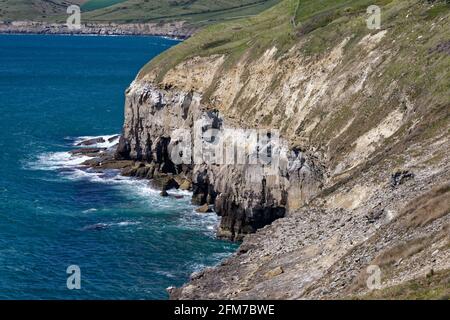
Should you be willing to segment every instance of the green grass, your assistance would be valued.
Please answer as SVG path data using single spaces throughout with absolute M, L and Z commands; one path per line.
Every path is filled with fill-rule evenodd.
M 88 12 L 84 15 L 84 19 L 92 21 L 136 22 L 151 21 L 169 21 L 182 20 L 201 25 L 208 24 L 219 21 L 223 21 L 240 17 L 254 15 L 259 13 L 279 2 L 281 0 L 179 0 L 127 0 L 111 6 Z
M 368 299 L 373 300 L 373 299 L 396 300 L 450 300 L 450 270 L 444 270 L 431 275 L 431 274 L 426 277 L 412 280 L 402 284 L 379 290 L 376 290 L 362 297 L 356 297 L 356 299 Z
M 107 7 L 120 3 L 127 1 L 125 0 L 87 0 L 81 7 L 82 11 L 84 12 L 86 11 L 90 11 Z
M 86 0 L 33 0 L 34 5 L 30 5 L 29 0 L 0 0 L 0 20 L 28 20 L 64 22 L 67 16 L 65 11 L 69 3 L 81 5 L 82 13 L 82 20 L 86 22 L 115 23 L 159 22 L 178 21 L 182 20 L 200 26 L 258 14 L 276 4 L 282 0 Z
M 48 20 L 59 15 L 65 14 L 69 3 L 79 5 L 85 0 L 54 0 L 50 1 L 34 0 L 31 5 L 30 0 L 0 0 L 0 20 L 4 21 L 25 20 Z
M 368 6 L 373 4 L 384 5 L 389 4 L 392 0 L 286 0 L 256 16 L 210 26 L 192 38 L 161 56 L 155 59 L 142 70 L 141 76 L 153 68 L 161 68 L 162 75 L 169 69 L 184 59 L 197 55 L 204 56 L 215 54 L 227 54 L 232 61 L 230 63 L 240 57 L 240 53 L 250 51 L 252 57 L 257 57 L 269 47 L 276 46 L 281 54 L 293 46 L 302 36 L 313 34 L 309 42 L 304 48 L 305 53 L 313 55 L 321 52 L 342 37 L 338 29 L 331 25 L 337 22 L 345 25 L 348 33 L 365 29 L 364 15 Z M 328 29 L 324 30 L 326 26 L 332 26 Z

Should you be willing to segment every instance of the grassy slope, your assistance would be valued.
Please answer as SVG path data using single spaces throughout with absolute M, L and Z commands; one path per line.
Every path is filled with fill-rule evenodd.
M 448 113 L 450 80 L 448 72 L 450 68 L 450 58 L 448 54 L 436 51 L 437 46 L 447 43 L 450 38 L 450 27 L 438 32 L 430 32 L 436 23 L 442 24 L 450 17 L 450 6 L 442 0 L 432 5 L 423 0 L 404 1 L 400 0 L 301 0 L 298 7 L 298 0 L 286 0 L 257 16 L 209 26 L 188 40 L 170 49 L 147 64 L 141 71 L 137 78 L 143 78 L 149 72 L 157 75 L 157 79 L 161 80 L 166 72 L 189 57 L 225 54 L 228 60 L 225 65 L 233 66 L 236 61 L 245 55 L 254 60 L 269 48 L 276 46 L 280 57 L 295 45 L 302 43 L 300 50 L 312 59 L 319 58 L 347 37 L 351 39 L 345 49 L 344 65 L 351 64 L 360 59 L 361 50 L 357 44 L 365 35 L 379 32 L 370 30 L 366 26 L 366 10 L 369 5 L 378 4 L 382 9 L 382 29 L 389 30 L 388 35 L 380 44 L 384 51 L 395 52 L 395 58 L 386 66 L 383 76 L 373 80 L 378 94 L 382 96 L 390 83 L 395 82 L 417 100 L 424 117 L 429 117 L 430 124 L 419 133 L 424 136 L 433 136 L 450 122 Z M 361 128 L 348 132 L 355 137 L 348 137 L 349 141 L 343 141 L 340 147 L 349 148 L 354 138 L 358 136 L 396 107 L 379 105 L 379 100 L 361 96 L 367 101 L 363 104 L 365 109 L 353 124 L 361 123 Z M 335 136 L 340 129 L 353 115 L 350 111 L 346 115 L 343 107 L 340 113 L 333 115 L 335 126 L 317 127 L 315 141 L 326 141 Z M 242 108 L 252 107 L 241 103 Z M 295 25 L 291 20 L 295 15 Z
M 118 23 L 160 21 L 176 21 L 183 20 L 200 25 L 246 16 L 255 15 L 279 2 L 281 0 L 86 0 L 32 0 L 32 6 L 28 0 L 0 0 L 0 20 L 33 20 L 56 21 L 64 21 L 66 17 L 65 12 L 67 6 L 73 3 L 82 5 L 82 20 L 92 22 L 114 22 Z
M 394 286 L 379 290 L 375 290 L 365 296 L 359 297 L 350 297 L 356 299 L 367 299 L 371 300 L 376 299 L 401 300 L 422 300 L 426 299 L 437 300 L 450 300 L 450 270 L 445 270 L 432 274 L 431 273 L 426 277 L 416 279 Z
M 65 13 L 69 5 L 74 4 L 81 5 L 86 0 L 13 0 L 0 0 L 0 20 L 25 20 L 29 19 L 40 20 L 46 20 L 50 17 L 58 16 Z
M 145 1 L 139 0 L 128 0 L 112 6 L 89 12 L 85 14 L 85 19 L 93 21 L 116 21 L 121 22 L 144 21 L 160 21 L 185 20 L 194 23 L 208 23 L 228 19 L 233 17 L 237 17 L 256 14 L 279 2 L 279 0 L 175 0 L 164 0 L 166 1 L 154 0 Z
M 271 46 L 276 46 L 280 49 L 289 49 L 302 38 L 309 36 L 311 41 L 305 48 L 306 53 L 319 53 L 331 44 L 343 40 L 344 33 L 365 35 L 371 32 L 365 26 L 365 13 L 368 6 L 374 4 L 381 6 L 383 11 L 384 26 L 395 27 L 392 23 L 403 22 L 395 15 L 405 7 L 402 1 L 386 0 L 285 0 L 279 4 L 257 16 L 214 25 L 210 26 L 192 38 L 153 60 L 148 66 L 158 68 L 160 64 L 172 67 L 186 58 L 198 55 L 203 56 L 215 54 L 227 54 L 231 56 L 250 50 L 262 52 Z M 431 19 L 435 16 L 444 15 L 449 12 L 449 6 L 442 1 L 437 5 L 423 14 L 422 19 Z M 291 21 L 295 15 L 295 28 Z M 402 28 L 407 26 L 403 24 Z
M 232 57 L 239 55 L 247 50 L 251 50 L 258 54 L 272 46 L 276 46 L 280 49 L 287 49 L 293 46 L 300 38 L 299 34 L 304 34 L 306 29 L 308 34 L 319 28 L 322 33 L 324 28 L 343 17 L 348 20 L 353 15 L 358 14 L 362 17 L 367 7 L 372 4 L 380 5 L 391 1 L 387 0 L 323 0 L 319 1 L 309 0 L 286 0 L 257 16 L 214 25 L 209 27 L 192 38 L 161 56 L 155 59 L 143 70 L 143 74 L 150 68 L 158 68 L 158 65 L 164 65 L 166 69 L 170 68 L 185 59 L 196 55 L 205 56 L 213 54 L 227 54 Z M 313 39 L 313 46 L 319 46 L 318 39 Z M 322 38 L 327 34 L 317 36 L 317 38 Z
M 100 9 L 114 5 L 120 3 L 127 1 L 125 0 L 87 0 L 81 7 L 82 11 L 89 11 L 93 10 Z

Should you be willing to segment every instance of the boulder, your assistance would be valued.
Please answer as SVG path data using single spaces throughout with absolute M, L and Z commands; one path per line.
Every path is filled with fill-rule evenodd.
M 209 206 L 208 204 L 205 204 L 200 207 L 196 209 L 196 212 L 201 213 L 207 213 L 212 212 L 212 210 Z
M 121 174 L 124 176 L 131 177 L 136 175 L 137 168 L 135 167 L 126 167 L 122 169 Z
M 414 178 L 414 174 L 411 172 L 407 170 L 396 170 L 391 176 L 391 182 L 390 180 L 391 187 L 395 188 L 396 187 L 413 178 Z
M 123 169 L 129 167 L 130 167 L 133 165 L 133 161 L 127 160 L 105 160 L 107 161 L 102 161 L 99 165 L 100 168 L 105 169 Z
M 192 182 L 190 180 L 186 179 L 184 179 L 181 183 L 179 187 L 182 190 L 190 190 L 191 188 Z
M 78 154 L 85 155 L 89 155 L 96 154 L 102 151 L 106 150 L 106 148 L 79 148 L 81 149 L 77 149 L 69 151 L 69 153 L 74 155 Z
M 151 182 L 154 186 L 162 190 L 178 189 L 179 185 L 173 177 L 168 175 L 159 175 L 161 176 L 154 177 L 154 178 Z
M 136 177 L 141 178 L 146 178 L 150 169 L 150 166 L 142 166 L 138 168 L 137 169 L 135 175 Z
M 119 142 L 116 150 L 115 157 L 120 160 L 125 160 L 130 159 L 130 152 L 131 148 L 129 142 L 122 136 L 120 136 Z
M 267 278 L 272 278 L 277 276 L 283 273 L 284 273 L 284 271 L 282 267 L 279 266 L 267 272 L 265 275 Z
M 97 138 L 96 138 L 85 140 L 77 144 L 77 146 L 89 146 L 94 145 L 99 143 L 103 143 L 106 141 L 101 137 Z
M 93 158 L 95 159 L 91 159 L 87 160 L 81 164 L 83 165 L 91 167 L 96 167 L 101 163 L 101 159 L 99 158 Z
M 119 139 L 120 136 L 119 135 L 115 135 L 115 136 L 109 138 L 108 141 L 109 142 L 111 143 L 112 142 L 118 139 Z

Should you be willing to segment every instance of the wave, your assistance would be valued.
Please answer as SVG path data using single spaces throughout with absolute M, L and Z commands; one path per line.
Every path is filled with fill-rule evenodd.
M 84 213 L 89 213 L 98 211 L 99 210 L 95 208 L 92 208 L 82 211 Z
M 39 170 L 46 170 L 50 171 L 62 169 L 67 168 L 72 168 L 81 166 L 84 162 L 92 158 L 92 157 L 81 155 L 73 155 L 68 152 L 51 152 L 47 153 L 44 153 L 38 156 L 36 161 L 31 162 L 28 167 L 32 169 Z
M 120 175 L 120 170 L 110 169 L 101 171 L 96 171 L 82 164 L 93 157 L 77 154 L 72 154 L 69 152 L 48 152 L 40 155 L 33 162 L 29 163 L 28 168 L 35 170 L 57 171 L 59 175 L 65 179 L 76 181 L 88 181 L 94 183 L 106 184 L 113 188 L 117 189 L 124 197 L 128 198 L 132 201 L 137 201 L 148 207 L 171 214 L 177 212 L 178 217 L 177 222 L 178 227 L 190 230 L 199 230 L 209 237 L 215 237 L 217 228 L 220 220 L 216 213 L 197 213 L 194 206 L 190 202 L 193 192 L 175 189 L 168 191 L 170 197 L 160 197 L 160 190 L 155 189 L 150 185 L 148 180 L 137 179 L 132 177 L 127 177 Z M 117 139 L 110 141 L 109 140 L 118 135 L 106 135 L 102 136 L 85 136 L 73 138 L 67 137 L 70 142 L 68 147 L 72 148 L 83 141 L 101 138 L 107 142 L 89 145 L 89 147 L 100 147 L 111 148 Z M 99 224 L 90 226 L 92 229 L 99 229 L 111 227 L 111 224 Z M 83 213 L 92 213 L 98 209 L 93 208 L 83 211 Z M 130 224 L 126 221 L 118 224 L 118 226 L 125 226 Z
M 142 222 L 134 221 L 123 221 L 121 222 L 115 222 L 101 223 L 97 223 L 89 225 L 86 226 L 81 229 L 82 231 L 95 230 L 101 230 L 112 227 L 124 227 L 133 225 L 137 225 L 141 223 Z

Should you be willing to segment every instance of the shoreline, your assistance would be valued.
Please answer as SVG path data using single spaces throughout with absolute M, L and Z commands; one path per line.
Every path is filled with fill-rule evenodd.
M 73 34 L 69 33 L 50 33 L 18 32 L 10 33 L 4 32 L 0 32 L 0 36 L 21 36 L 25 35 L 36 36 L 59 36 L 78 37 L 76 36 L 84 37 L 82 36 L 89 37 L 156 37 L 174 41 L 183 41 L 189 38 L 187 37 L 183 38 L 179 37 L 175 37 L 167 35 L 149 34 L 102 34 L 80 33 Z
M 82 24 L 80 30 L 69 30 L 65 24 L 59 23 L 51 23 L 31 21 L 16 21 L 8 22 L 0 21 L 0 34 L 8 35 L 44 35 L 103 36 L 149 36 L 164 37 L 176 40 L 185 40 L 194 34 L 199 29 L 188 25 L 183 21 L 167 23 L 132 23 L 126 24 L 104 23 L 88 23 Z

